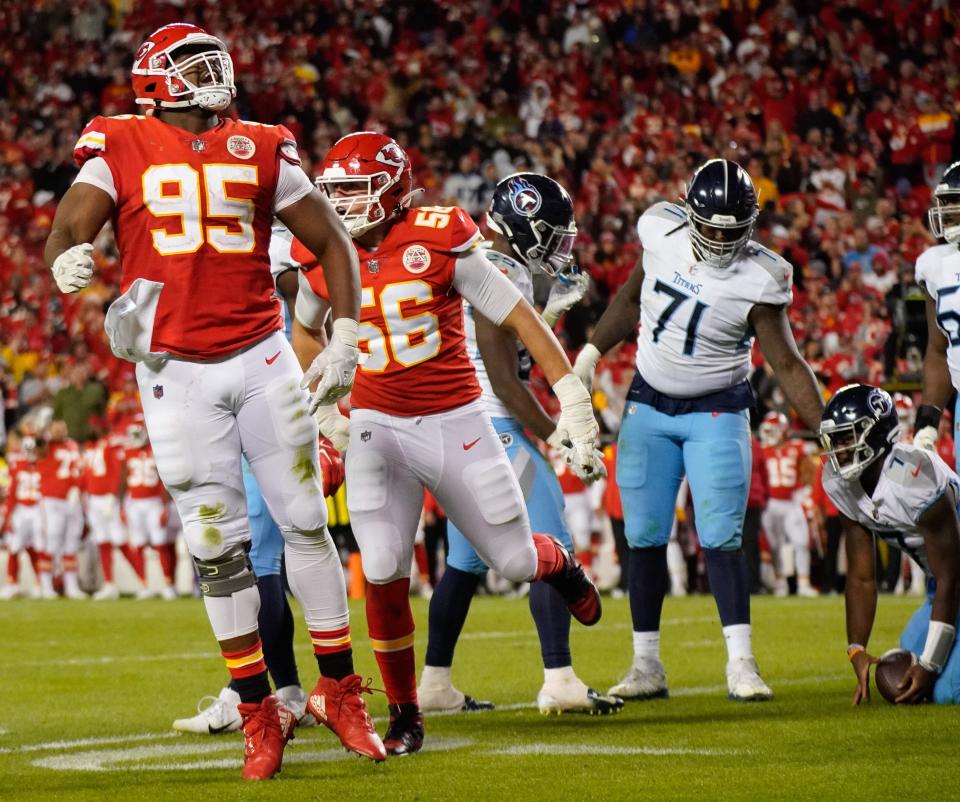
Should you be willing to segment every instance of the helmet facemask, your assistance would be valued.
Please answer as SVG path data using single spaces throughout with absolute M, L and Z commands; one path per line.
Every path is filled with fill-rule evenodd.
M 867 440 L 877 421 L 869 416 L 863 416 L 852 422 L 838 424 L 831 420 L 822 421 L 819 433 L 824 452 L 833 468 L 842 479 L 849 481 L 859 478 L 868 466 L 886 453 L 885 449 L 876 449 L 868 444 Z M 889 443 L 898 440 L 900 427 L 896 426 L 890 436 Z
M 526 267 L 531 270 L 539 270 L 552 278 L 567 273 L 574 264 L 573 250 L 578 231 L 575 223 L 571 221 L 569 227 L 554 226 L 541 219 L 529 221 L 529 226 L 536 243 L 525 249 L 514 232 L 500 215 L 489 213 L 487 219 L 490 228 L 507 238 L 512 248 Z
M 356 238 L 389 218 L 381 200 L 384 193 L 397 183 L 397 178 L 391 178 L 388 172 L 383 171 L 368 175 L 348 175 L 341 167 L 331 167 L 324 170 L 323 174 L 316 178 L 316 185 L 324 193 L 339 216 L 350 236 Z
M 930 228 L 935 237 L 943 239 L 952 244 L 960 243 L 960 191 L 952 191 L 935 194 L 933 207 L 928 210 L 928 220 Z
M 189 38 L 148 59 L 148 69 L 134 70 L 134 75 L 152 75 L 164 78 L 170 96 L 184 100 L 168 101 L 137 97 L 136 103 L 148 105 L 158 105 L 162 108 L 183 108 L 196 107 L 215 112 L 223 111 L 229 107 L 236 93 L 232 59 L 218 38 L 210 36 Z
M 691 206 L 687 203 L 687 212 L 690 225 L 690 234 L 692 247 L 697 258 L 714 266 L 722 268 L 730 265 L 736 258 L 741 249 L 746 245 L 752 235 L 757 215 L 756 211 L 747 223 L 731 215 L 714 214 L 709 220 L 695 212 Z

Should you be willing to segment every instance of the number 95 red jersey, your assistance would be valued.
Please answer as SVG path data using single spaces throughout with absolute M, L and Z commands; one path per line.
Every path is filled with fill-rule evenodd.
M 374 252 L 355 242 L 360 262 L 361 296 L 359 347 L 368 356 L 357 373 L 351 396 L 352 407 L 372 409 L 396 416 L 434 415 L 469 403 L 480 397 L 480 387 L 466 349 L 462 298 L 453 286 L 456 259 L 480 243 L 480 230 L 465 211 L 457 207 L 424 207 L 405 210 Z M 304 267 L 306 278 L 315 294 L 328 299 L 323 273 L 314 256 L 299 242 L 294 240 L 291 256 Z
M 107 164 L 113 182 L 87 180 L 115 197 L 114 230 L 122 267 L 122 291 L 126 291 L 136 278 L 164 283 L 154 324 L 151 349 L 200 360 L 230 354 L 281 328 L 280 310 L 271 277 L 268 248 L 281 160 L 300 165 L 294 138 L 284 127 L 229 120 L 198 135 L 148 116 L 95 117 L 84 130 L 75 147 L 74 157 L 79 166 L 99 156 Z

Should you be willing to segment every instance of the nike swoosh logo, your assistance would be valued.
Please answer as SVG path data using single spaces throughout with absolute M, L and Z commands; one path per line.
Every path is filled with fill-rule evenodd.
M 481 438 L 478 438 L 473 441 L 469 443 L 462 443 L 462 447 L 464 451 L 468 451 L 479 442 Z
M 225 732 L 232 725 L 229 723 L 219 727 L 215 727 L 208 724 L 208 729 L 210 734 L 219 734 Z
M 922 466 L 921 465 L 917 465 L 916 469 L 911 473 L 911 476 L 914 477 L 918 476 Z
M 280 355 L 279 351 L 271 357 L 265 359 L 265 363 L 268 365 L 272 365 Z

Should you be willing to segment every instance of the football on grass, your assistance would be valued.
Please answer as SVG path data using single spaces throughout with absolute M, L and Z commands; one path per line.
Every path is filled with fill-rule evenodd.
M 900 649 L 893 649 L 882 655 L 875 671 L 875 683 L 880 694 L 887 702 L 894 703 L 896 698 L 902 691 L 897 690 L 897 686 L 913 663 L 913 655 L 908 651 Z

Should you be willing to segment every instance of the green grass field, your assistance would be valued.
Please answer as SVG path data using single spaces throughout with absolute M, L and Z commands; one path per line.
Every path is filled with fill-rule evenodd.
M 303 729 L 287 749 L 283 773 L 274 781 L 256 786 L 240 780 L 241 741 L 237 734 L 212 737 L 174 735 L 169 728 L 173 718 L 191 713 L 200 695 L 217 693 L 226 679 L 199 601 L 90 603 L 10 602 L 1 607 L 9 652 L 0 664 L 0 798 L 50 800 L 164 799 L 201 800 L 497 799 L 501 800 L 620 799 L 954 799 L 960 787 L 960 715 L 951 707 L 893 708 L 877 696 L 866 708 L 851 708 L 852 673 L 845 660 L 842 600 L 758 599 L 754 605 L 755 651 L 776 699 L 766 704 L 738 704 L 726 700 L 723 646 L 712 598 L 668 599 L 665 610 L 663 648 L 672 698 L 628 705 L 619 716 L 542 718 L 532 704 L 542 679 L 538 647 L 525 601 L 483 597 L 475 601 L 453 672 L 460 689 L 502 705 L 497 712 L 428 718 L 425 752 L 379 765 L 347 755 L 326 728 Z M 576 669 L 586 682 L 605 690 L 628 665 L 631 651 L 627 601 L 606 601 L 604 621 L 591 630 L 576 627 L 573 642 Z M 882 598 L 872 651 L 889 649 L 917 600 Z M 355 650 L 361 672 L 376 675 L 361 608 L 354 608 Z M 316 666 L 303 637 L 298 649 L 303 682 L 310 689 Z M 415 601 L 422 657 L 426 627 L 426 603 Z M 383 732 L 384 696 L 377 694 L 370 705 Z

